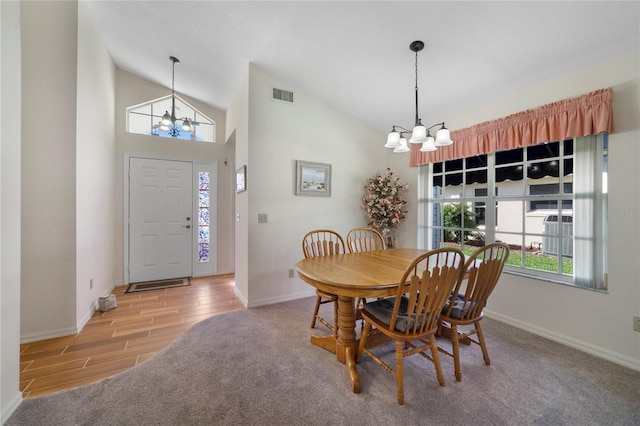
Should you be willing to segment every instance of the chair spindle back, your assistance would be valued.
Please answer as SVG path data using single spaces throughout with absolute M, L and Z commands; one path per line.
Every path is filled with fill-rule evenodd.
M 308 232 L 304 237 L 302 241 L 302 248 L 305 258 L 323 256 L 327 256 L 345 253 L 345 244 L 343 239 L 337 232 L 326 229 L 319 229 Z
M 349 231 L 346 238 L 349 252 L 353 253 L 369 251 L 383 250 L 386 248 L 382 234 L 378 231 L 372 228 L 358 227 L 359 228 L 354 228 Z

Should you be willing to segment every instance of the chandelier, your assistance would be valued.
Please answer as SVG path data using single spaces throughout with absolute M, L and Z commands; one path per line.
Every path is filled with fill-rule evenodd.
M 445 122 L 437 123 L 429 127 L 425 127 L 422 123 L 418 113 L 418 54 L 424 47 L 423 41 L 413 41 L 410 45 L 410 50 L 415 52 L 415 123 L 412 132 L 401 126 L 393 125 L 392 130 L 388 135 L 387 142 L 384 146 L 386 148 L 393 148 L 394 153 L 410 152 L 405 135 L 411 133 L 409 143 L 415 144 L 422 143 L 421 152 L 436 151 L 438 147 L 450 145 L 454 142 L 450 138 L 450 132 L 445 126 Z M 441 126 L 437 132 L 435 138 L 431 135 L 430 130 L 437 126 Z
M 177 138 L 180 134 L 181 131 L 188 132 L 192 132 L 192 120 L 186 117 L 180 118 L 176 118 L 175 97 L 174 83 L 175 71 L 175 66 L 176 62 L 180 62 L 178 58 L 171 56 L 169 58 L 172 62 L 172 90 L 171 101 L 172 99 L 171 115 L 167 110 L 159 122 L 153 126 L 156 129 L 166 132 L 171 136 Z M 176 121 L 182 121 L 180 127 L 176 126 Z

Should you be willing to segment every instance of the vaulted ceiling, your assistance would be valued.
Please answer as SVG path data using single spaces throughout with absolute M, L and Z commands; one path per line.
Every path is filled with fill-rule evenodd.
M 412 127 L 414 114 L 415 56 L 408 47 L 413 40 L 423 40 L 425 47 L 418 57 L 418 85 L 420 89 L 420 114 L 425 124 L 438 122 L 440 116 L 469 107 L 571 71 L 627 52 L 640 50 L 640 1 L 632 1 L 317 1 L 166 1 L 88 0 L 115 64 L 120 68 L 167 87 L 171 87 L 171 54 L 182 61 L 176 65 L 175 86 L 177 91 L 225 111 L 252 63 L 296 89 L 301 89 L 387 133 L 393 123 Z

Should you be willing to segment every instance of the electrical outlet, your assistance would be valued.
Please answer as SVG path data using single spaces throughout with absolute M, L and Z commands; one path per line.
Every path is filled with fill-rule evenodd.
M 640 316 L 633 316 L 633 330 L 637 332 L 640 332 Z
M 90 285 L 90 289 L 93 289 L 94 284 L 93 283 L 93 278 L 91 278 L 89 283 Z
M 268 222 L 268 218 L 267 214 L 261 213 L 263 214 L 258 214 L 258 223 L 266 223 Z
M 289 278 L 294 278 L 294 269 L 290 269 L 288 270 Z

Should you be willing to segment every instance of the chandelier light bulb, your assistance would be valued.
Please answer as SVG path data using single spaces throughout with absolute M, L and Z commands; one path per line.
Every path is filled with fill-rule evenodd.
M 395 126 L 394 129 L 389 134 L 387 140 L 387 142 L 384 147 L 387 148 L 396 148 L 400 146 L 400 136 L 399 132 L 395 131 Z
M 453 142 L 450 137 L 450 133 L 448 129 L 443 124 L 441 128 L 436 132 L 435 146 L 439 147 L 442 146 L 447 146 L 453 144 Z
M 421 152 L 428 152 L 435 151 L 438 149 L 437 148 L 434 143 L 434 138 L 430 135 L 432 134 L 428 133 L 425 141 L 420 149 Z
M 422 124 L 420 120 L 417 125 L 413 128 L 412 135 L 409 141 L 409 142 L 414 144 L 423 143 L 427 140 L 427 131 L 426 129 Z
M 398 153 L 409 152 L 410 150 L 408 147 L 406 138 L 402 137 L 401 137 L 399 141 L 399 146 L 394 149 L 393 151 L 394 153 Z
M 172 125 L 173 123 L 171 117 L 171 115 L 166 111 L 161 120 L 161 124 L 168 126 Z

